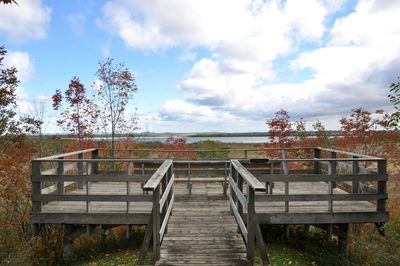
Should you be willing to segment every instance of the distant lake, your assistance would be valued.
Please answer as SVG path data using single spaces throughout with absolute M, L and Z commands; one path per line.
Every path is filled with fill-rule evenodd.
M 243 137 L 215 137 L 209 136 L 211 137 L 187 137 L 186 139 L 187 143 L 192 143 L 200 141 L 205 141 L 207 140 L 224 142 L 225 143 L 260 143 L 267 142 L 269 141 L 267 136 L 263 137 L 251 137 L 253 136 L 247 137 L 249 136 Z M 137 141 L 142 142 L 164 142 L 169 138 L 165 137 L 139 137 L 134 139 Z

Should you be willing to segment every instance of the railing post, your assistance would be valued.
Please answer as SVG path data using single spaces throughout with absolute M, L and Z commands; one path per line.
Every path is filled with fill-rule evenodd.
M 83 163 L 82 161 L 78 161 L 78 173 L 79 175 L 83 175 Z M 78 182 L 78 189 L 82 189 L 83 187 L 83 181 L 79 181 L 81 182 Z M 78 154 L 78 159 L 81 160 L 84 158 L 83 153 L 79 153 L 81 154 Z
M 62 176 L 64 173 L 64 157 L 60 157 L 62 158 L 59 158 L 57 169 L 57 175 Z M 59 195 L 63 195 L 65 191 L 64 188 L 64 181 L 58 181 L 57 186 L 57 192 Z
M 223 190 L 223 194 L 226 198 L 227 194 L 227 185 L 228 187 L 227 179 L 228 171 L 227 167 L 227 163 L 225 161 L 224 168 L 224 177 Z
M 332 161 L 331 168 L 331 175 L 336 175 L 337 162 L 336 161 Z M 331 152 L 331 158 L 336 160 L 337 156 L 336 152 Z M 336 182 L 332 181 L 331 184 L 332 182 L 332 188 L 336 188 Z
M 378 175 L 387 173 L 387 161 L 385 160 L 380 160 L 378 161 L 377 162 L 377 173 Z M 378 194 L 383 194 L 387 193 L 387 190 L 386 185 L 387 185 L 386 181 L 378 181 L 377 190 Z M 386 210 L 386 199 L 379 199 L 377 202 L 377 211 L 380 212 L 385 212 Z
M 41 168 L 40 170 L 41 162 L 39 161 L 33 160 L 32 163 L 32 178 L 36 179 L 39 178 L 40 178 L 41 174 Z M 36 181 L 32 181 L 32 195 L 40 195 L 41 193 L 41 183 L 42 182 L 34 180 Z M 41 201 L 36 201 L 32 200 L 32 211 L 35 212 L 41 212 Z
M 99 162 L 92 162 L 92 174 L 98 174 L 99 170 Z M 92 159 L 98 159 L 99 157 L 99 150 L 97 149 L 93 151 L 92 152 Z
M 160 259 L 160 232 L 159 234 L 160 229 L 160 186 L 159 184 L 153 192 L 153 214 L 152 212 L 153 218 L 153 246 L 154 262 Z
M 319 161 L 314 160 L 314 174 L 320 174 L 321 170 L 321 166 Z M 316 159 L 320 159 L 321 157 L 321 150 L 318 148 L 314 148 L 314 158 Z
M 254 250 L 255 226 L 255 191 L 248 184 L 248 192 L 247 199 L 248 203 L 247 210 L 247 229 L 248 233 L 247 238 L 247 257 L 251 264 L 252 266 L 254 261 L 253 254 Z
M 240 175 L 238 175 L 237 185 L 239 189 L 242 193 L 243 195 L 243 177 Z M 243 220 L 243 207 L 240 201 L 238 201 L 238 206 L 237 204 L 238 211 Z
M 283 174 L 285 175 L 289 175 L 289 166 L 287 161 L 286 160 L 282 162 L 283 170 Z M 289 181 L 285 181 L 284 184 L 285 196 L 289 195 Z M 289 212 L 289 201 L 285 201 L 285 212 Z M 287 152 L 286 150 L 282 150 L 282 155 L 283 159 L 286 159 L 287 157 Z
M 355 175 L 359 174 L 359 161 L 355 160 L 353 160 L 352 163 L 352 174 Z M 359 193 L 359 181 L 352 181 L 352 193 Z M 352 156 L 353 159 L 358 159 L 358 157 L 356 156 Z
M 335 175 L 336 173 L 336 161 L 329 161 L 328 166 L 328 174 L 331 175 Z M 328 183 L 328 193 L 329 195 L 333 195 L 333 191 L 334 185 L 332 180 L 331 179 Z M 328 212 L 333 212 L 333 202 L 334 201 L 330 200 L 328 202 Z

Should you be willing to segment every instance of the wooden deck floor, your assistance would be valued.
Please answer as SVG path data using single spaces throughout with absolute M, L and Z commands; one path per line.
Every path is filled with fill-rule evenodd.
M 228 202 L 224 196 L 193 194 L 191 195 L 178 195 L 175 202 L 172 216 L 170 217 L 168 229 L 161 246 L 161 256 L 156 265 L 249 265 L 246 256 L 246 249 L 242 237 L 237 231 L 237 225 L 232 215 L 230 215 Z M 203 189 L 198 188 L 197 192 L 217 191 L 214 189 L 210 189 L 203 185 Z
M 86 213 L 86 202 L 54 201 L 42 206 L 42 212 L 47 213 Z M 376 212 L 376 206 L 368 201 L 336 201 L 333 204 L 333 212 Z M 305 202 L 289 202 L 289 213 L 323 213 L 328 211 L 328 201 L 309 201 Z M 290 184 L 289 194 L 326 194 L 328 189 L 328 184 L 321 182 L 299 182 Z M 110 182 L 91 182 L 90 194 L 126 195 L 126 183 Z M 126 202 L 90 202 L 89 213 L 126 213 Z M 222 185 L 217 183 L 193 183 L 192 195 L 201 195 L 205 196 L 218 195 L 222 195 Z M 256 202 L 256 213 L 284 213 L 285 209 L 284 202 Z M 131 202 L 129 208 L 130 213 L 151 213 L 152 202 Z M 176 195 L 188 195 L 188 190 L 185 183 L 176 183 L 174 186 L 174 191 Z M 131 194 L 135 194 L 142 195 L 142 190 L 139 183 L 131 183 Z M 284 194 L 283 183 L 276 182 L 273 194 Z M 222 203 L 217 209 L 229 210 L 227 198 L 218 202 Z M 86 194 L 86 187 L 82 189 L 76 190 L 66 193 L 69 194 Z M 335 188 L 333 194 L 343 194 L 347 192 L 340 189 Z

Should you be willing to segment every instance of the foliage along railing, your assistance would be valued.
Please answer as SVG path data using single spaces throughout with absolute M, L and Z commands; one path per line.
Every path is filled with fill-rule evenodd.
M 247 257 L 253 265 L 254 239 L 256 239 L 263 265 L 269 265 L 268 256 L 267 256 L 263 238 L 262 236 L 255 209 L 255 196 L 256 191 L 265 191 L 265 188 L 262 183 L 257 180 L 238 160 L 231 160 L 231 173 L 229 177 L 230 191 L 229 198 L 231 211 L 234 216 L 239 228 L 239 230 L 244 240 L 246 247 Z M 244 195 L 243 188 L 244 183 L 247 187 L 247 197 Z M 247 213 L 247 221 L 243 221 L 245 210 Z
M 304 153 L 311 152 L 316 148 L 314 147 L 294 147 L 292 148 L 261 148 L 239 149 L 232 148 L 232 149 L 227 148 L 225 149 L 189 149 L 185 150 L 173 149 L 117 149 L 114 151 L 115 155 L 121 154 L 125 157 L 134 158 L 142 157 L 143 153 L 147 158 L 159 158 L 160 156 L 168 158 L 192 158 L 189 156 L 187 157 L 183 156 L 184 154 L 193 155 L 198 159 L 213 159 L 213 158 L 220 159 L 229 159 L 233 158 L 237 159 L 256 158 L 268 158 L 269 153 L 274 152 L 274 151 L 279 152 L 283 150 L 290 152 L 294 152 L 303 151 Z M 109 153 L 109 149 L 99 149 L 102 156 L 106 157 Z M 204 158 L 200 155 L 208 155 Z M 174 154 L 178 154 L 180 156 L 174 156 Z
M 153 255 L 156 262 L 160 257 L 160 247 L 164 236 L 167 231 L 169 217 L 170 217 L 174 201 L 173 185 L 175 180 L 172 160 L 168 159 L 163 162 L 163 163 L 146 183 L 143 188 L 146 191 L 151 191 L 153 195 L 152 201 L 153 205 L 150 225 L 152 225 L 153 247 Z M 144 246 L 149 243 L 150 237 L 150 233 L 147 237 L 145 236 Z M 144 260 L 144 255 L 139 259 L 142 263 Z M 147 250 L 146 246 L 143 251 Z

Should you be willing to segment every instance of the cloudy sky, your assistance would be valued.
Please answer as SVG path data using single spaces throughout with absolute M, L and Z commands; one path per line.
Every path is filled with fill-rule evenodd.
M 59 131 L 55 125 L 57 114 L 51 110 L 49 99 L 56 89 L 66 89 L 72 76 L 79 76 L 90 91 L 99 60 L 109 56 L 125 63 L 136 75 L 139 90 L 134 101 L 141 127 L 158 132 L 231 131 L 266 131 L 265 121 L 281 108 L 288 110 L 294 120 L 302 117 L 311 125 L 318 118 L 330 129 L 338 128 L 338 119 L 357 107 L 363 107 L 371 111 L 380 108 L 390 111 L 390 104 L 387 99 L 388 86 L 400 73 L 400 0 L 361 0 L 357 1 L 335 0 L 184 0 L 115 0 L 105 1 L 83 0 L 66 1 L 44 0 L 19 0 L 19 5 L 0 5 L 0 45 L 5 45 L 9 52 L 5 64 L 18 67 L 21 85 L 18 91 L 19 113 L 30 113 L 40 101 L 47 101 L 47 132 Z

